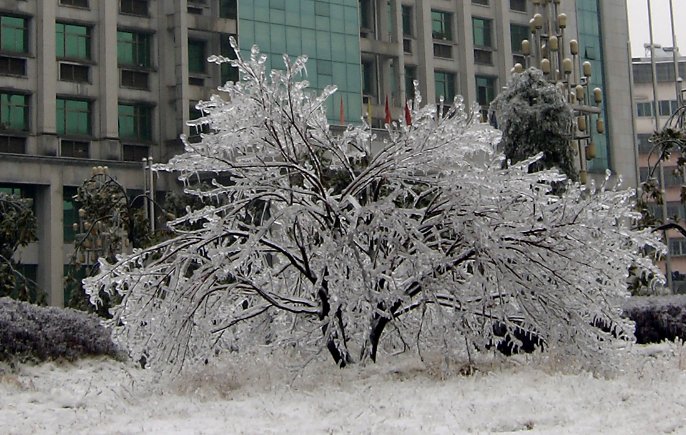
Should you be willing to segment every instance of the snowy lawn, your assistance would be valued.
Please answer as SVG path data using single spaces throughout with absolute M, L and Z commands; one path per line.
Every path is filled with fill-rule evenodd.
M 297 369 L 294 361 L 281 357 L 226 359 L 199 372 L 165 380 L 156 379 L 151 371 L 106 359 L 91 359 L 72 363 L 47 363 L 36 366 L 26 365 L 0 374 L 0 430 L 3 434 L 74 433 L 252 433 L 256 434 L 275 433 L 507 433 L 511 432 L 592 434 L 597 433 L 686 433 L 686 347 L 667 342 L 659 345 L 633 346 L 613 369 L 595 373 L 539 355 L 506 359 L 487 357 L 478 362 L 476 374 L 463 377 L 458 364 L 447 366 L 436 359 L 427 358 L 424 363 L 410 356 L 386 357 L 378 364 L 339 370 L 327 360 L 318 360 Z

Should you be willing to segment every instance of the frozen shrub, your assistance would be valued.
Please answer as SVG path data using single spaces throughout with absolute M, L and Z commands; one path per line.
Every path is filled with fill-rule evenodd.
M 513 347 L 528 346 L 520 337 L 537 337 L 543 345 L 597 360 L 600 349 L 612 349 L 612 341 L 631 331 L 633 323 L 621 317 L 621 302 L 629 296 L 626 284 L 629 267 L 635 266 L 638 274 L 661 282 L 660 272 L 645 253 L 665 250 L 656 233 L 631 227 L 640 216 L 634 209 L 634 191 L 621 191 L 608 181 L 586 187 L 573 183 L 556 170 L 529 171 L 546 155 L 542 150 L 524 147 L 525 160 L 503 166 L 504 157 L 495 148 L 501 133 L 475 122 L 476 111 L 464 107 L 459 98 L 439 111 L 434 104 L 423 105 L 417 91 L 407 120 L 389 124 L 383 137 L 376 137 L 364 122 L 334 134 L 329 127 L 325 108 L 336 87 L 330 86 L 317 95 L 303 78 L 307 57 L 284 58 L 285 70 L 267 71 L 266 57 L 254 46 L 247 59 L 236 49 L 236 58 L 210 57 L 214 62 L 229 62 L 240 71 L 241 81 L 221 87 L 223 93 L 197 105 L 204 115 L 188 125 L 210 127 L 197 144 L 182 137 L 186 151 L 154 169 L 178 174 L 187 194 L 214 202 L 169 222 L 170 238 L 154 246 L 119 256 L 115 264 L 101 260 L 98 274 L 83 281 L 93 304 L 103 305 L 102 294 L 120 298 L 121 303 L 112 308 L 113 338 L 136 360 L 143 358 L 154 369 L 174 371 L 204 362 L 229 347 L 263 343 L 284 349 L 295 347 L 305 353 L 327 352 L 340 367 L 357 361 L 376 360 L 379 350 L 390 356 L 407 347 L 420 352 L 442 350 L 448 357 L 457 349 L 484 349 L 491 343 L 507 342 Z M 597 318 L 617 332 L 604 334 L 592 324 Z M 196 189 L 197 180 L 210 180 L 208 188 Z M 530 124 L 532 129 L 546 129 L 546 125 Z
M 665 340 L 686 339 L 686 295 L 676 295 L 674 296 L 648 297 L 634 297 L 628 300 L 624 307 L 624 315 L 635 322 L 635 334 L 637 343 L 653 343 Z
M 117 350 L 110 337 L 110 332 L 101 325 L 97 317 L 74 310 L 54 307 L 41 307 L 7 298 L 0 298 L 0 360 L 7 360 L 16 358 L 40 361 L 59 358 L 73 360 L 86 356 L 104 355 L 116 356 Z

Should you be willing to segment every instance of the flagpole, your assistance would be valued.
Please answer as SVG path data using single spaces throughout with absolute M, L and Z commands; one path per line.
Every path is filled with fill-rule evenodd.
M 674 67 L 675 81 L 675 86 L 677 105 L 682 105 L 681 84 L 679 74 L 679 62 L 678 64 L 679 51 L 677 43 L 675 27 L 674 20 L 673 5 L 673 1 L 671 0 L 669 1 L 670 11 L 670 16 L 672 36 L 672 51 Z
M 656 71 L 655 52 L 655 48 L 653 34 L 653 29 L 651 5 L 651 0 L 647 0 L 650 43 L 650 53 L 652 80 L 653 102 L 653 114 L 656 132 L 660 130 L 660 119 L 658 109 L 657 75 Z M 668 218 L 667 211 L 667 203 L 666 199 L 664 169 L 661 158 L 658 164 L 659 181 L 662 197 L 662 212 L 663 222 L 666 222 Z M 667 283 L 668 288 L 672 291 L 672 278 L 671 255 L 669 251 L 669 237 L 665 229 L 663 236 L 668 249 L 666 255 L 665 267 Z

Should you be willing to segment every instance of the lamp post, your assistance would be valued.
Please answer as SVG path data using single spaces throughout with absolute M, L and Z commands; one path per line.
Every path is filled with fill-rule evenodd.
M 145 209 L 145 216 L 149 223 L 151 233 L 155 233 L 155 193 L 154 182 L 153 161 L 153 157 L 149 156 L 148 158 L 142 158 L 143 166 L 144 192 L 144 197 L 147 198 Z
M 91 178 L 86 183 L 91 196 L 97 197 L 98 204 L 108 204 L 111 213 L 104 216 L 96 216 L 91 214 L 84 208 L 78 209 L 78 222 L 73 224 L 77 252 L 76 263 L 82 265 L 94 265 L 100 257 L 111 257 L 128 249 L 130 244 L 128 230 L 130 216 L 123 216 L 128 213 L 128 199 L 122 187 L 111 177 L 107 166 L 98 166 L 92 168 Z M 114 189 L 108 188 L 115 185 Z
M 596 145 L 590 132 L 592 125 L 599 134 L 604 133 L 605 125 L 601 116 L 603 96 L 601 88 L 590 89 L 590 79 L 592 75 L 592 64 L 587 61 L 580 64 L 578 41 L 570 38 L 567 43 L 567 15 L 560 12 L 561 0 L 533 0 L 534 14 L 530 21 L 530 38 L 522 41 L 522 51 L 526 58 L 526 67 L 538 67 L 548 81 L 557 86 L 571 106 L 574 114 L 574 122 L 570 127 L 572 140 L 570 144 L 579 158 L 579 179 L 583 184 L 587 182 L 588 166 L 587 162 L 596 157 Z M 512 70 L 517 73 L 523 72 L 525 66 L 517 63 Z

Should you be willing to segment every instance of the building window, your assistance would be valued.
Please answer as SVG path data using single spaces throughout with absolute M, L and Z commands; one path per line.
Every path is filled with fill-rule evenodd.
M 406 99 L 410 100 L 414 99 L 415 95 L 414 81 L 417 80 L 417 71 L 416 67 L 412 66 L 405 66 L 405 83 Z
M 85 100 L 77 100 L 73 99 L 57 98 L 56 104 L 57 120 L 57 134 L 62 135 L 87 136 L 91 135 L 91 125 L 90 102 Z
M 87 66 L 72 63 L 60 62 L 59 65 L 59 79 L 62 81 L 68 81 L 73 82 L 86 83 L 90 81 L 89 76 L 89 72 L 90 68 Z
M 326 17 L 330 16 L 330 5 L 327 1 L 326 3 L 322 1 L 315 1 L 314 5 L 315 9 L 315 15 L 318 16 L 326 16 Z
M 78 208 L 74 196 L 77 195 L 77 187 L 63 186 L 63 228 L 64 242 L 69 243 L 74 241 L 76 232 L 73 225 L 78 223 L 78 214 L 77 210 Z
M 56 23 L 56 54 L 58 58 L 64 58 L 84 60 L 91 60 L 91 43 L 90 28 L 85 26 L 72 24 L 60 23 Z
M 452 58 L 452 47 L 453 46 L 444 44 L 434 43 L 433 46 L 433 51 L 434 57 L 445 58 Z
M 522 41 L 528 40 L 530 33 L 529 27 L 527 26 L 515 24 L 510 24 L 510 29 L 511 45 L 512 53 L 521 54 L 522 52 Z
M 684 206 L 679 202 L 667 202 L 667 218 L 678 221 L 683 221 L 685 216 L 684 213 Z M 662 206 L 655 203 L 649 203 L 648 208 L 650 212 L 657 220 L 662 221 L 663 219 L 663 213 Z M 686 239 L 674 239 L 670 238 L 670 253 L 673 253 L 671 244 L 673 240 L 682 240 L 686 241 Z M 680 250 L 678 255 L 686 255 L 686 250 Z M 642 177 L 644 174 L 643 169 L 647 170 L 647 168 L 642 168 Z M 644 173 L 647 177 L 647 172 Z
M 526 12 L 526 0 L 510 0 L 510 9 L 514 11 L 525 12 Z
M 121 69 L 121 81 L 120 83 L 122 87 L 145 90 L 149 89 L 148 79 L 149 75 L 148 72 L 143 71 L 133 70 Z
M 3 56 L 0 56 L 0 74 L 7 75 L 26 76 L 26 59 Z
M 25 18 L 9 16 L 0 16 L 0 48 L 3 52 L 18 53 L 28 53 L 28 36 L 27 19 Z
M 670 238 L 669 243 L 669 251 L 671 255 L 677 257 L 686 256 L 686 239 L 682 238 Z
M 120 0 L 120 12 L 122 13 L 135 15 L 142 16 L 148 16 L 148 0 Z
M 269 0 L 269 5 L 270 9 L 281 10 L 285 10 L 285 0 Z
M 189 72 L 192 74 L 204 74 L 206 71 L 206 42 L 203 40 L 188 39 L 188 58 Z
M 454 73 L 441 71 L 435 71 L 434 75 L 435 81 L 435 88 L 436 102 L 438 102 L 442 96 L 445 102 L 448 102 L 450 105 L 454 99 L 455 95 L 455 77 Z
M 151 64 L 150 47 L 150 35 L 145 33 L 122 31 L 117 31 L 118 49 L 118 65 L 123 66 L 145 68 L 149 68 Z
M 518 63 L 522 65 L 526 65 L 526 58 L 523 54 L 522 47 L 522 41 L 528 40 L 530 33 L 529 27 L 527 26 L 515 24 L 510 24 L 510 31 L 511 47 L 513 55 L 513 65 Z
M 236 19 L 237 17 L 237 0 L 220 0 L 219 14 L 221 18 Z
M 369 0 L 360 0 L 359 6 L 360 20 L 360 25 L 361 29 L 364 29 L 369 31 L 373 29 L 373 15 L 372 2 Z
M 189 0 L 188 2 L 187 9 L 187 13 L 192 14 L 198 15 L 202 15 L 204 11 L 207 7 L 207 1 L 205 0 Z
M 329 60 L 318 59 L 316 62 L 318 75 L 322 75 L 331 76 L 333 75 L 333 63 Z
M 364 96 L 372 97 L 374 102 L 377 94 L 376 89 L 376 78 L 375 63 L 370 60 L 362 60 L 361 64 L 362 74 L 362 91 Z
M 487 119 L 489 104 L 495 99 L 496 93 L 496 78 L 488 76 L 475 76 L 476 85 L 477 101 L 481 108 L 482 121 L 485 122 Z
M 638 149 L 640 154 L 649 154 L 652 149 L 653 145 L 650 141 L 652 134 L 644 134 L 640 133 L 637 135 L 638 145 Z M 642 177 L 641 181 L 646 181 Z M 640 169 L 643 170 L 643 168 Z
M 29 98 L 27 95 L 7 93 L 0 93 L 0 130 L 5 131 L 28 131 L 29 110 L 29 106 L 28 102 Z
M 679 106 L 677 100 L 660 100 L 658 105 L 659 115 L 662 116 L 670 116 L 677 110 Z
M 89 158 L 89 147 L 90 143 L 86 141 L 70 140 L 64 139 L 60 139 L 60 156 L 64 157 L 83 158 Z
M 26 154 L 26 137 L 8 136 L 0 135 L 0 153 Z
M 492 48 L 492 21 L 488 19 L 474 17 L 472 20 L 473 28 L 473 37 L 474 45 L 478 47 L 485 48 Z
M 403 52 L 408 54 L 412 53 L 412 40 L 408 38 L 403 38 Z
M 492 65 L 492 21 L 488 19 L 474 17 L 472 18 L 473 30 L 474 54 L 474 62 L 478 64 L 483 64 Z
M 119 137 L 122 139 L 140 142 L 149 142 L 152 138 L 152 106 L 141 104 L 119 104 L 118 111 Z
M 472 0 L 472 3 L 475 4 L 487 6 L 489 5 L 489 0 Z
M 640 102 L 636 104 L 637 108 L 637 116 L 640 117 L 649 117 L 653 116 L 652 103 L 653 102 Z
M 131 145 L 125 144 L 122 146 L 123 156 L 123 160 L 126 161 L 141 162 L 145 158 L 149 156 L 149 146 Z
M 411 37 L 413 34 L 413 27 L 412 23 L 413 17 L 412 8 L 411 6 L 403 5 L 402 8 L 402 24 L 403 36 L 407 36 Z
M 446 40 L 452 40 L 452 15 L 451 13 L 432 10 L 431 12 L 432 20 L 432 35 L 433 39 Z
M 60 5 L 71 6 L 75 7 L 88 8 L 89 6 L 89 1 L 87 0 L 60 0 Z

